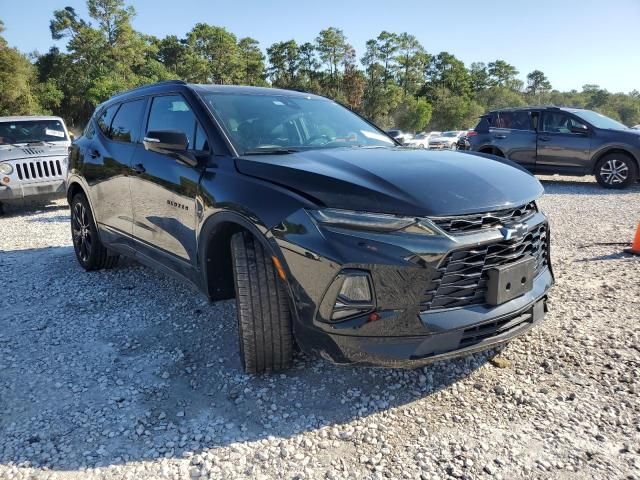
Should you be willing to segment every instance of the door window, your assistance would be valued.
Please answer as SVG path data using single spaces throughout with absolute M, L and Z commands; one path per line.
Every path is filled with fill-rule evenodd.
M 130 143 L 136 143 L 139 139 L 140 129 L 146 101 L 142 99 L 125 103 L 121 105 L 114 118 L 111 125 L 110 138 L 115 141 Z
M 562 112 L 546 112 L 543 114 L 542 131 L 548 133 L 557 133 L 570 134 L 573 127 L 579 127 L 586 128 L 586 125 L 585 125 L 574 118 Z
M 497 128 L 520 130 L 532 130 L 530 115 L 528 111 L 511 111 L 509 112 L 498 112 L 495 116 L 493 126 Z
M 98 116 L 97 123 L 99 128 L 106 137 L 110 138 L 110 134 L 111 124 L 114 116 L 117 110 L 119 105 L 114 105 L 106 109 Z
M 203 130 L 198 123 L 194 113 L 184 99 L 184 98 L 178 95 L 168 95 L 154 98 L 151 108 L 147 128 L 147 132 L 152 131 L 165 130 L 181 132 L 187 136 L 188 142 L 188 149 L 193 150 L 204 150 L 208 149 L 208 143 Z

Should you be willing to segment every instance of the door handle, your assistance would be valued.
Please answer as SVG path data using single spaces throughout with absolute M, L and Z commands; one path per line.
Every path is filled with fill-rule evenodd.
M 505 139 L 506 137 L 506 135 L 501 134 L 499 135 L 494 135 L 493 138 L 496 139 Z
M 143 164 L 139 163 L 133 166 L 133 172 L 136 174 L 142 174 L 146 172 L 146 170 Z
M 95 159 L 99 157 L 100 156 L 100 152 L 94 149 L 89 154 L 89 156 L 93 159 Z

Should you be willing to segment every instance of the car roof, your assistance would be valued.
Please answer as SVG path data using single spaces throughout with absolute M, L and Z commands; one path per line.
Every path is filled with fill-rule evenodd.
M 145 95 L 156 94 L 171 91 L 189 90 L 202 93 L 236 94 L 253 95 L 271 95 L 284 96 L 294 98 L 311 98 L 328 100 L 324 97 L 301 91 L 288 90 L 266 87 L 262 87 L 231 85 L 203 84 L 189 84 L 180 80 L 169 80 L 141 86 L 115 95 L 110 98 L 96 108 L 99 108 L 105 105 Z
M 504 108 L 492 110 L 486 113 L 488 114 L 504 112 L 513 112 L 535 110 L 557 110 L 573 112 L 581 111 L 585 111 L 585 109 L 576 108 L 572 107 L 561 107 L 553 105 L 544 105 L 538 106 L 534 105 L 532 106 L 518 107 Z
M 27 120 L 39 121 L 44 120 L 56 120 L 63 121 L 62 117 L 54 116 L 0 116 L 0 122 L 26 121 Z

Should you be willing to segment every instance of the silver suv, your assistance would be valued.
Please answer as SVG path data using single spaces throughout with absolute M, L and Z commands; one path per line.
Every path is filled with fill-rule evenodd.
M 0 117 L 0 214 L 3 204 L 20 204 L 40 202 L 64 195 L 67 169 L 68 149 L 71 143 L 71 137 L 62 119 L 58 117 L 47 117 L 23 116 L 19 117 Z

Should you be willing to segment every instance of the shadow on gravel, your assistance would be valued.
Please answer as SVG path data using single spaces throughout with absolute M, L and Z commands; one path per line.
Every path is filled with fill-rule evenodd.
M 69 206 L 64 202 L 60 201 L 56 201 L 55 203 L 47 204 L 38 204 L 18 205 L 4 204 L 3 206 L 4 214 L 0 215 L 0 219 L 7 219 L 16 216 L 22 216 L 32 214 L 37 214 L 45 212 L 64 210 L 69 210 Z
M 77 264 L 71 247 L 0 252 L 0 264 L 11 266 L 0 304 L 0 439 L 0 464 L 68 470 L 166 458 L 182 458 L 184 453 L 226 446 L 236 442 L 289 437 L 326 426 L 337 426 L 387 409 L 410 404 L 416 400 L 435 393 L 470 375 L 490 358 L 491 353 L 478 354 L 460 360 L 438 363 L 420 370 L 377 369 L 361 367 L 340 367 L 298 354 L 292 369 L 281 374 L 259 376 L 245 375 L 240 371 L 234 301 L 209 304 L 203 296 L 179 283 L 130 261 L 111 271 L 84 272 Z M 395 415 L 411 415 L 411 411 L 394 411 Z M 349 435 L 347 430 L 336 434 Z
M 628 194 L 636 194 L 640 192 L 640 182 L 622 190 L 614 189 L 607 189 L 598 185 L 595 181 L 591 182 L 576 180 L 569 180 L 539 179 L 545 188 L 545 193 L 550 194 L 585 195 L 583 194 L 594 195 L 611 195 L 616 196 Z

